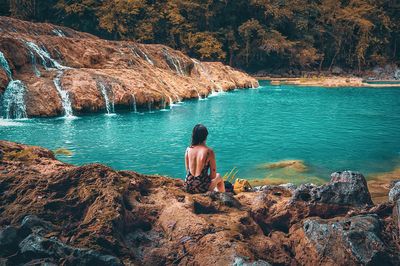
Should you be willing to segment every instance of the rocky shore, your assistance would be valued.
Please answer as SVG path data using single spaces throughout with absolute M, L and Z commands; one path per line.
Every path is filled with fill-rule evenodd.
M 116 110 L 160 109 L 185 99 L 204 97 L 213 92 L 230 90 L 236 88 L 250 88 L 259 86 L 257 80 L 242 72 L 218 62 L 200 62 L 166 46 L 154 44 L 141 44 L 129 41 L 107 41 L 86 33 L 78 32 L 68 28 L 45 23 L 33 23 L 0 16 L 0 92 L 3 96 L 2 112 L 7 118 L 36 117 L 69 116 L 95 112 L 112 112 Z
M 390 201 L 376 205 L 372 203 L 365 179 L 361 174 L 347 171 L 332 174 L 330 182 L 321 186 L 309 185 L 293 186 L 287 185 L 262 187 L 256 191 L 236 194 L 225 193 L 187 194 L 182 189 L 182 180 L 158 176 L 148 176 L 129 171 L 116 171 L 99 163 L 77 167 L 56 160 L 53 153 L 45 149 L 0 140 L 0 265 L 40 264 L 87 265 L 308 265 L 400 265 L 399 227 L 400 223 L 400 183 L 393 183 L 389 196 Z

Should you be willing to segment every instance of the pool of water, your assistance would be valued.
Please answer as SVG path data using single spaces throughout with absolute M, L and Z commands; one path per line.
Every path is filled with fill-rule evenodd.
M 65 148 L 73 152 L 73 156 L 58 156 L 62 161 L 78 165 L 96 162 L 106 164 L 117 169 L 127 169 L 149 174 L 161 174 L 183 178 L 185 173 L 183 157 L 190 140 L 191 130 L 196 123 L 202 123 L 210 129 L 208 144 L 216 151 L 218 172 L 225 173 L 236 167 L 239 171 L 237 176 L 244 178 L 280 178 L 287 181 L 303 182 L 328 179 L 330 172 L 349 169 L 360 171 L 365 174 L 391 170 L 399 163 L 400 153 L 400 88 L 313 88 L 297 87 L 288 85 L 272 86 L 266 81 L 262 81 L 259 89 L 238 90 L 201 101 L 188 101 L 167 111 L 157 111 L 153 113 L 122 113 L 112 116 L 100 114 L 81 117 L 75 120 L 55 119 L 32 119 L 20 121 L 12 121 L 0 120 L 0 139 L 38 145 L 51 149 Z M 282 160 L 302 160 L 306 168 L 301 171 L 286 169 L 267 169 L 261 165 Z

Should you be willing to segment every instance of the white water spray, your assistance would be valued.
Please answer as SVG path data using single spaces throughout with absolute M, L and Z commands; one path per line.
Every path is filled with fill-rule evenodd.
M 57 74 L 53 81 L 53 82 L 58 93 L 60 95 L 62 106 L 64 110 L 64 116 L 67 118 L 74 118 L 71 101 L 70 100 L 68 91 L 62 89 L 61 78 L 63 74 L 63 71 L 57 71 Z
M 1 102 L 0 106 L 4 113 L 4 117 L 7 119 L 14 119 L 12 118 L 18 119 L 27 118 L 25 98 L 26 87 L 22 81 L 18 80 L 13 80 L 12 73 L 7 60 L 2 52 L 0 52 L 0 65 L 4 70 L 10 80 L 3 95 L 1 97 Z
M 114 109 L 114 102 L 113 97 L 111 102 L 110 99 L 108 95 L 108 91 L 106 87 L 102 82 L 98 82 L 98 85 L 100 89 L 103 96 L 105 102 L 105 106 L 106 108 L 107 114 L 111 114 L 115 112 Z

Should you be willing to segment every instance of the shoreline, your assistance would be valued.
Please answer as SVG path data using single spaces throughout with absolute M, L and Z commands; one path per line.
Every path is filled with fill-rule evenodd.
M 294 78 L 274 77 L 270 77 L 268 76 L 264 77 L 252 76 L 258 80 L 267 80 L 271 81 L 271 85 L 279 86 L 280 85 L 293 85 L 300 86 L 323 87 L 329 88 L 346 87 L 356 87 L 379 88 L 400 88 L 400 80 L 389 79 L 377 80 L 372 80 L 368 81 L 362 78 L 354 77 L 332 76 L 310 77 L 298 77 Z M 389 83 L 378 83 L 380 82 L 387 82 Z M 391 83 L 389 82 L 397 82 L 399 83 Z

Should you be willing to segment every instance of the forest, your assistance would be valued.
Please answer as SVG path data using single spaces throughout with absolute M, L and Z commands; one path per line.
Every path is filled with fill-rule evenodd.
M 0 15 L 40 22 L 48 22 L 66 26 L 112 40 L 132 40 L 143 43 L 160 43 L 182 51 L 190 56 L 207 61 L 221 61 L 250 72 L 274 70 L 278 69 L 284 71 L 291 69 L 329 71 L 334 67 L 338 67 L 355 72 L 387 64 L 400 63 L 400 1 L 396 0 L 158 0 L 74 0 L 0 0 Z

